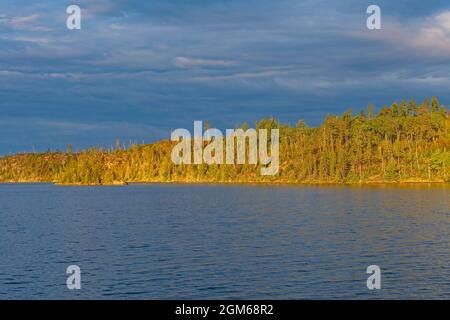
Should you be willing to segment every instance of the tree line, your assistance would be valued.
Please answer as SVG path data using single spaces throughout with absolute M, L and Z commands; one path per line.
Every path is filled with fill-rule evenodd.
M 328 115 L 319 127 L 309 127 L 302 119 L 294 126 L 281 123 L 274 118 L 263 119 L 255 123 L 256 129 L 280 129 L 280 169 L 276 176 L 260 176 L 260 165 L 208 165 L 204 164 L 176 165 L 172 163 L 171 153 L 174 143 L 170 141 L 163 141 L 151 144 L 133 145 L 126 149 L 118 143 L 116 147 L 108 149 L 95 148 L 74 152 L 69 144 L 67 152 L 26 153 L 3 157 L 0 161 L 0 182 L 52 182 L 64 184 L 110 184 L 134 182 L 203 182 L 232 183 L 346 183 L 369 182 L 428 182 L 450 182 L 450 118 L 445 106 L 441 105 L 437 98 L 433 97 L 418 104 L 413 100 L 396 103 L 383 107 L 375 114 L 375 107 L 371 103 L 366 110 L 356 114 L 349 110 L 340 116 Z M 242 128 L 247 129 L 248 125 L 243 123 Z

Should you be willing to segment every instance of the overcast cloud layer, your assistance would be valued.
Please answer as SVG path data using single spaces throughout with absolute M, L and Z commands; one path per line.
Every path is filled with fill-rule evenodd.
M 340 113 L 350 108 L 357 112 L 373 101 L 378 107 L 403 98 L 420 100 L 426 95 L 437 95 L 446 106 L 450 100 L 450 0 L 369 1 L 277 0 L 179 1 L 159 0 L 125 1 L 118 0 L 46 1 L 24 0 L 2 0 L 0 4 L 0 154 L 51 148 L 65 149 L 69 142 L 77 148 L 113 145 L 115 140 L 147 142 L 169 138 L 172 130 L 178 127 L 192 128 L 193 120 L 206 120 L 221 130 L 246 121 L 251 122 L 272 114 L 284 122 L 295 124 L 297 119 L 304 119 L 311 125 L 317 125 L 328 113 Z M 369 4 L 378 4 L 382 10 L 382 30 L 371 31 L 366 28 L 366 10 Z M 66 6 L 77 3 L 82 9 L 82 30 L 66 29 Z

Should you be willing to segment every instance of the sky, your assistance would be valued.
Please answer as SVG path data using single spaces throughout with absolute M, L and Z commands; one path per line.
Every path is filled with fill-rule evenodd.
M 209 121 L 210 126 L 224 130 L 246 122 L 251 124 L 264 117 L 273 116 L 285 123 L 295 124 L 301 118 L 311 125 L 318 125 L 327 114 L 339 114 L 351 108 L 355 112 L 365 109 L 370 102 L 379 107 L 405 98 L 420 101 L 426 96 L 436 95 L 446 107 L 450 100 L 450 1 L 446 0 L 338 0 L 181 0 L 87 0 L 69 1 L 2 0 L 0 4 L 0 155 L 30 151 L 65 150 L 70 142 L 77 149 L 98 146 L 107 147 L 115 144 L 116 138 L 127 144 L 131 142 L 150 142 L 170 138 L 170 133 L 177 128 L 193 129 L 193 120 Z M 375 4 L 381 8 L 382 30 L 370 30 L 366 28 L 367 6 Z M 66 7 L 73 4 L 81 7 L 81 30 L 69 30 L 66 26 Z

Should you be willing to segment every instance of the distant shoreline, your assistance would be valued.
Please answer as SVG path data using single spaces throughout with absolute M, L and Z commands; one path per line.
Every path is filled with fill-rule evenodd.
M 281 182 L 248 181 L 244 182 L 235 181 L 229 182 L 207 181 L 147 181 L 143 182 L 139 181 L 121 182 L 99 184 L 63 183 L 48 181 L 4 181 L 0 182 L 0 185 L 14 184 L 18 185 L 33 184 L 51 184 L 56 186 L 89 187 L 103 187 L 135 185 L 214 185 L 236 185 L 243 186 L 247 185 L 252 186 L 258 185 L 265 186 L 370 186 L 385 185 L 394 186 L 417 185 L 450 185 L 450 183 L 443 181 L 432 181 L 410 180 L 404 181 L 373 181 L 351 182 Z

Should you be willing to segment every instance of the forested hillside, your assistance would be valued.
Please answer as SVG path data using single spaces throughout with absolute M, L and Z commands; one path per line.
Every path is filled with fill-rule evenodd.
M 52 182 L 72 184 L 107 184 L 131 182 L 231 182 L 327 183 L 425 181 L 444 182 L 450 180 L 450 119 L 446 109 L 434 96 L 430 102 L 427 98 L 419 106 L 412 100 L 385 106 L 376 115 L 371 104 L 366 111 L 355 114 L 349 111 L 340 116 L 328 116 L 320 127 L 309 127 L 302 121 L 298 121 L 295 127 L 279 123 L 273 118 L 262 120 L 256 123 L 256 128 L 280 128 L 280 170 L 276 176 L 261 176 L 257 165 L 174 165 L 171 160 L 171 152 L 174 142 L 164 141 L 148 145 L 133 145 L 126 149 L 118 147 L 113 150 L 106 150 L 95 148 L 74 153 L 70 145 L 66 152 L 29 153 L 0 158 L 0 182 Z

